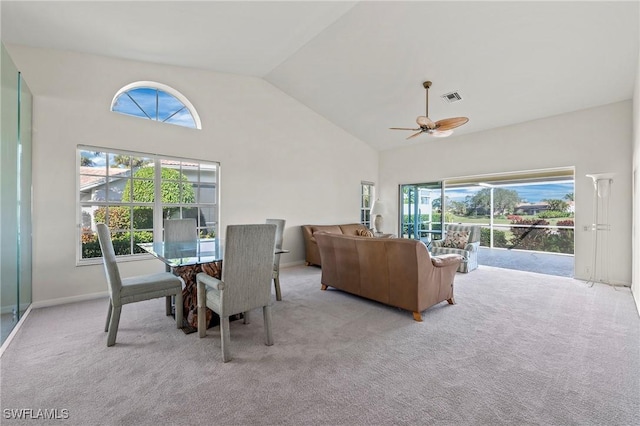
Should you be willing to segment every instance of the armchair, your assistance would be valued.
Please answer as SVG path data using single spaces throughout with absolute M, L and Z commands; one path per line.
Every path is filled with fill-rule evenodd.
M 478 267 L 478 254 L 480 243 L 481 227 L 472 225 L 449 224 L 445 226 L 445 234 L 442 240 L 432 241 L 430 249 L 432 255 L 450 254 L 451 253 L 463 256 L 463 260 L 456 271 L 466 273 L 475 269 Z M 464 239 L 465 232 L 467 240 L 465 243 Z

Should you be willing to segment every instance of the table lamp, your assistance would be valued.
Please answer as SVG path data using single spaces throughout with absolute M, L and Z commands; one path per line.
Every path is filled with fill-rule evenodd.
M 373 216 L 375 216 L 374 221 L 375 233 L 382 233 L 381 229 L 383 222 L 382 216 L 385 212 L 384 203 L 378 199 L 374 203 L 371 209 L 370 214 Z

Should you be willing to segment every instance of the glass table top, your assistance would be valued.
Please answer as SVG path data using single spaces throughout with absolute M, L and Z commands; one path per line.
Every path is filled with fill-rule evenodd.
M 162 242 L 142 243 L 137 245 L 159 259 L 169 266 L 174 267 L 192 265 L 212 262 L 222 260 L 223 256 L 223 246 L 219 239 L 214 238 L 210 239 L 200 239 L 194 242 L 176 242 L 166 243 Z
M 193 265 L 213 262 L 222 260 L 224 245 L 221 240 L 214 238 L 200 239 L 194 242 L 175 242 L 167 243 L 163 242 L 143 243 L 136 244 L 140 247 L 157 258 L 161 260 L 167 265 L 171 267 L 175 267 Z M 280 254 L 289 253 L 289 250 L 275 248 L 274 254 Z

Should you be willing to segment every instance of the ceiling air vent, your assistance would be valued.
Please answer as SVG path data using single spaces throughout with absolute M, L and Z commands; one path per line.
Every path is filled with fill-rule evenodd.
M 462 100 L 463 99 L 461 95 L 456 91 L 442 95 L 441 97 L 445 102 L 450 103 L 458 102 Z

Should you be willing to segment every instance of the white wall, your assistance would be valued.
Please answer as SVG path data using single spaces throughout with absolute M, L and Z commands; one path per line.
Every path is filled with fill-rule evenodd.
M 572 166 L 575 167 L 575 201 L 576 205 L 575 268 L 576 278 L 588 279 L 586 269 L 591 263 L 591 249 L 592 233 L 583 230 L 583 226 L 592 224 L 593 185 L 591 179 L 585 177 L 586 173 L 616 172 L 611 190 L 609 217 L 612 228 L 610 235 L 610 278 L 612 282 L 628 285 L 631 281 L 631 175 L 632 101 L 626 101 L 597 108 L 585 110 L 477 133 L 441 139 L 424 137 L 416 138 L 414 142 L 408 142 L 405 148 L 380 152 L 380 196 L 394 210 L 387 215 L 385 232 L 397 232 L 398 184 L 429 182 L 455 177 Z
M 292 252 L 282 256 L 282 264 L 302 262 L 304 254 L 300 225 L 359 222 L 360 184 L 362 180 L 377 182 L 378 154 L 368 146 L 261 79 L 257 78 L 115 59 L 89 55 L 8 45 L 7 49 L 34 93 L 33 130 L 34 209 L 33 298 L 35 306 L 89 297 L 107 290 L 102 265 L 76 266 L 76 145 L 86 144 L 221 162 L 221 231 L 228 224 L 261 223 L 266 217 L 287 219 L 283 246 Z M 115 93 L 126 84 L 140 80 L 158 81 L 177 89 L 193 103 L 202 120 L 202 131 L 194 130 L 109 112 L 110 103 Z M 152 272 L 164 269 L 159 260 L 121 262 L 122 275 Z
M 636 74 L 635 90 L 633 101 L 633 121 L 634 125 L 633 138 L 633 240 L 633 258 L 632 291 L 639 314 L 640 312 L 640 51 L 638 58 L 638 70 Z

